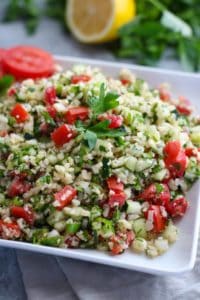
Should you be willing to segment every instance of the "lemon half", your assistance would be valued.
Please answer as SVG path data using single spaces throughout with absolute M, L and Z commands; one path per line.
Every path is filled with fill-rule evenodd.
M 100 43 L 110 41 L 116 38 L 118 30 L 121 26 L 133 19 L 135 15 L 135 4 L 134 0 L 68 0 L 66 8 L 66 16 L 67 22 L 71 31 L 76 38 L 80 41 L 86 43 Z

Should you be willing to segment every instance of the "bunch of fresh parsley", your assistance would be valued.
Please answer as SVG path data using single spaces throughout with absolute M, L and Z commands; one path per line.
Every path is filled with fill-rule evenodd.
M 165 0 L 161 1 L 155 0 L 137 0 L 137 17 L 132 21 L 121 28 L 119 32 L 119 48 L 115 52 L 119 57 L 126 58 L 132 58 L 141 64 L 154 65 L 160 60 L 166 49 L 171 49 L 170 53 L 174 56 L 179 58 L 184 68 L 190 71 L 200 71 L 200 0 L 181 0 L 177 1 L 171 0 Z

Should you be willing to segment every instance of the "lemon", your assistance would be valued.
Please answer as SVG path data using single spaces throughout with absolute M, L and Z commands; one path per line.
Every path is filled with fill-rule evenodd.
M 66 8 L 66 16 L 67 22 L 71 31 L 76 38 L 80 41 L 86 43 L 99 43 L 111 41 L 117 37 L 118 29 L 123 25 L 133 19 L 135 15 L 135 4 L 134 0 L 68 0 Z

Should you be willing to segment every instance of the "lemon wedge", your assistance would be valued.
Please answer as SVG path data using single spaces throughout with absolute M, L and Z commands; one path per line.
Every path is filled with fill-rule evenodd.
M 133 19 L 135 15 L 135 4 L 134 0 L 68 0 L 66 8 L 66 19 L 69 27 L 74 36 L 80 41 L 86 43 L 101 43 L 110 41 L 117 38 L 118 29 L 123 25 Z

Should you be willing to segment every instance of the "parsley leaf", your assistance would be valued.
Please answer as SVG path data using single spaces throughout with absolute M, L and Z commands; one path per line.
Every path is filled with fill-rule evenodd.
M 94 117 L 98 116 L 98 115 L 116 107 L 120 104 L 119 103 L 117 99 L 119 96 L 119 95 L 113 92 L 111 93 L 112 92 L 105 93 L 105 86 L 103 82 L 100 87 L 100 90 L 99 97 L 93 97 L 88 100 L 88 104 L 90 107 L 93 113 Z
M 87 143 L 90 150 L 91 150 L 95 147 L 97 140 L 97 135 L 93 132 L 89 130 L 86 130 L 85 134 L 84 132 L 84 141 L 85 139 Z
M 7 90 L 11 85 L 14 81 L 14 77 L 10 75 L 6 75 L 0 78 L 0 96 L 6 93 Z
M 123 127 L 116 129 L 110 129 L 109 126 L 109 122 L 108 120 L 104 120 L 89 128 L 91 132 L 92 131 L 95 132 L 97 136 L 101 138 L 102 137 L 117 137 L 125 135 L 126 133 L 125 129 Z
M 109 159 L 104 157 L 102 161 L 103 165 L 101 171 L 102 178 L 104 179 L 104 180 L 108 178 L 110 174 L 109 161 Z
M 164 191 L 163 185 L 158 183 L 155 183 L 156 191 L 158 194 L 159 194 Z

